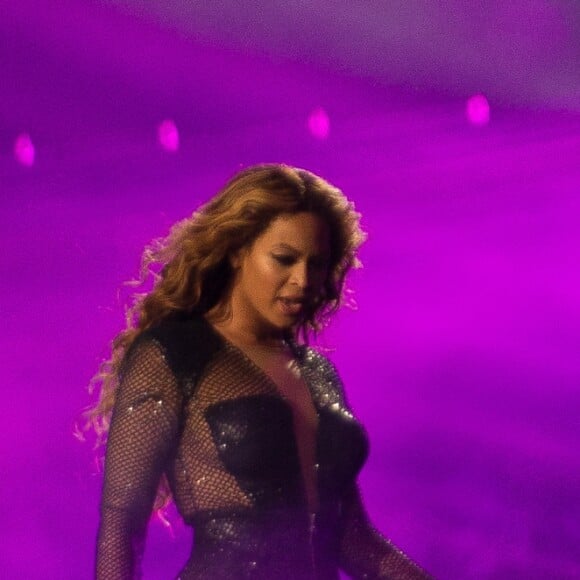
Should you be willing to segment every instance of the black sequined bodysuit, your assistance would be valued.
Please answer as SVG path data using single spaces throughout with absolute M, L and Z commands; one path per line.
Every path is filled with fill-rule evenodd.
M 97 554 L 97 578 L 107 580 L 138 577 L 146 529 L 160 477 L 166 474 L 181 517 L 195 529 L 194 551 L 178 577 L 184 579 L 338 579 L 338 567 L 355 578 L 424 578 L 428 576 L 373 528 L 366 515 L 355 481 L 368 453 L 367 435 L 345 405 L 340 379 L 329 361 L 312 349 L 300 347 L 295 350 L 300 370 L 309 388 L 318 418 L 316 441 L 316 468 L 319 505 L 315 514 L 310 514 L 297 450 L 292 410 L 271 380 L 238 349 L 218 335 L 201 316 L 168 320 L 139 336 L 125 357 L 108 439 Z

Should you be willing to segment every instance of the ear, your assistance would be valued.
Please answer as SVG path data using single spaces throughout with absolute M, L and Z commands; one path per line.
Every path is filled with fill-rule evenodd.
M 229 261 L 230 265 L 233 270 L 237 270 L 241 267 L 243 258 L 243 249 L 239 249 L 229 254 Z

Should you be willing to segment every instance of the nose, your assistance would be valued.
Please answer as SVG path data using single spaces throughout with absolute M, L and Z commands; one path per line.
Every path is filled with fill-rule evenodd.
M 309 269 L 307 264 L 302 262 L 297 262 L 294 266 L 291 272 L 290 280 L 290 284 L 298 286 L 302 290 L 306 290 L 309 286 Z

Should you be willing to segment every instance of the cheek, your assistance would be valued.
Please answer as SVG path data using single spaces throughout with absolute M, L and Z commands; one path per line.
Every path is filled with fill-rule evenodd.
M 279 269 L 276 264 L 273 264 L 271 259 L 266 256 L 256 261 L 254 273 L 254 283 L 255 281 L 257 291 L 267 291 L 273 287 L 276 287 L 280 282 L 282 278 Z

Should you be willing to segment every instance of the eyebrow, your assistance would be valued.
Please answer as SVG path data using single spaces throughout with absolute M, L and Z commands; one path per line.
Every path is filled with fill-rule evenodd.
M 299 250 L 292 246 L 288 244 L 284 243 L 278 243 L 273 246 L 273 248 L 290 250 L 291 251 L 295 253 L 299 254 L 301 253 Z
M 282 242 L 274 245 L 272 249 L 284 249 L 290 251 L 295 254 L 300 255 L 303 253 L 296 248 L 291 245 Z M 312 257 L 328 259 L 330 253 L 326 253 L 322 252 L 322 253 L 316 254 Z

